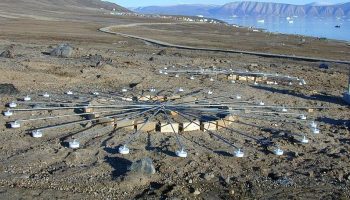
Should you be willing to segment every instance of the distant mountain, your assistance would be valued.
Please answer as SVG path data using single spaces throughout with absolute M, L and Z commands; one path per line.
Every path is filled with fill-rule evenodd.
M 154 14 L 175 15 L 190 15 L 188 16 L 195 15 L 207 15 L 205 16 L 211 15 L 210 10 L 218 7 L 220 6 L 212 5 L 191 4 L 184 4 L 184 5 L 164 6 L 154 6 L 142 7 L 131 9 L 134 11 L 139 13 L 148 14 Z
M 306 5 L 313 6 L 326 6 L 335 5 L 333 3 L 329 2 L 313 2 Z
M 168 6 L 164 7 L 160 6 L 154 6 L 138 8 L 134 10 L 135 12 L 151 14 L 158 14 L 181 15 L 203 15 L 209 17 L 227 17 L 235 15 L 238 16 L 301 16 L 328 17 L 340 17 L 345 16 L 350 17 L 350 3 L 339 4 L 333 5 L 326 5 L 318 3 L 315 3 L 303 5 L 297 5 L 277 3 L 263 2 L 244 1 L 240 2 L 235 2 L 226 4 L 222 6 L 214 5 L 184 5 Z

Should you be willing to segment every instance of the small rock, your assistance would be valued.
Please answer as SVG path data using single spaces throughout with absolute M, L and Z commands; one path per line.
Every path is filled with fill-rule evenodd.
M 165 55 L 167 54 L 167 51 L 164 49 L 160 51 L 156 54 L 158 55 L 162 55 L 160 56 Z
M 344 179 L 344 173 L 343 172 L 339 172 L 338 175 L 338 179 L 341 183 Z
M 195 189 L 193 193 L 195 195 L 199 195 L 200 193 L 201 192 L 197 189 Z
M 314 177 L 314 172 L 312 171 L 310 171 L 307 173 L 309 177 Z
M 152 58 L 149 58 L 149 61 L 154 61 L 154 57 L 150 57 Z
M 275 64 L 273 63 L 269 65 L 271 66 L 269 67 L 274 68 L 275 68 L 279 67 Z
M 0 54 L 0 57 L 7 58 L 14 58 L 15 56 L 14 47 L 16 46 L 12 45 L 8 47 L 5 51 Z
M 214 178 L 216 176 L 214 174 L 210 173 L 206 173 L 203 177 L 204 179 L 208 181 Z
M 329 69 L 329 65 L 325 63 L 321 63 L 319 66 L 320 69 Z
M 235 193 L 234 189 L 233 191 L 232 189 L 230 192 L 231 195 L 234 195 Z
M 279 179 L 281 176 L 279 173 L 271 172 L 268 174 L 268 177 L 275 181 Z
M 143 159 L 133 162 L 129 169 L 131 172 L 145 174 L 152 175 L 150 174 L 155 174 L 155 167 L 154 167 L 152 159 L 148 158 L 143 158 Z
M 187 182 L 190 184 L 194 183 L 193 182 L 193 180 L 191 179 Z
M 73 52 L 73 47 L 72 47 L 68 44 L 61 44 L 59 45 L 49 53 L 51 54 L 49 55 L 59 57 L 63 57 L 67 58 L 72 56 Z
M 297 152 L 292 152 L 293 157 L 299 157 L 301 155 Z
M 231 180 L 231 177 L 229 175 L 225 180 L 226 185 L 227 184 L 230 184 Z
M 9 94 L 7 95 L 15 94 L 19 93 L 18 89 L 12 84 L 0 84 L 0 94 Z
M 182 54 L 178 53 L 174 53 L 173 55 L 178 57 L 182 57 Z
M 103 57 L 102 55 L 97 55 L 99 54 L 91 55 L 91 54 L 84 58 L 92 63 L 89 65 L 92 67 L 101 67 L 105 65 L 105 64 L 109 64 L 109 65 L 113 63 L 112 59 L 108 59 Z

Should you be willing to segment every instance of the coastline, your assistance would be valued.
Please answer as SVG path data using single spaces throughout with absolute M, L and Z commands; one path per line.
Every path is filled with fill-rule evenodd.
M 318 36 L 302 33 L 292 33 L 285 31 L 274 31 L 266 27 L 256 26 L 259 22 L 258 23 L 259 19 L 271 19 L 283 21 L 284 19 L 283 17 L 279 16 L 260 17 L 254 16 L 238 16 L 231 19 L 227 19 L 227 17 L 222 17 L 216 16 L 215 19 L 223 21 L 227 24 L 238 28 L 257 29 L 262 31 L 265 33 L 279 35 L 277 34 L 288 35 L 317 39 L 322 40 L 322 39 L 327 40 L 349 44 L 350 44 L 350 36 L 349 39 L 337 39 L 336 37 L 332 37 Z M 236 23 L 235 24 L 234 19 L 255 19 L 256 23 L 252 23 L 252 25 L 242 25 L 242 23 Z M 307 20 L 314 20 L 321 19 L 329 20 L 333 20 L 337 19 L 332 17 L 328 18 L 306 17 L 301 17 L 296 19 L 300 20 L 301 19 L 306 21 Z M 269 23 L 264 20 L 264 23 L 260 23 L 265 25 Z M 343 23 L 341 22 L 347 22 L 345 19 L 344 21 L 340 21 L 339 25 Z M 345 25 L 344 25 L 344 27 L 349 27 Z M 336 28 L 332 26 L 332 28 L 334 28 L 335 29 Z M 294 25 L 298 23 L 293 24 Z

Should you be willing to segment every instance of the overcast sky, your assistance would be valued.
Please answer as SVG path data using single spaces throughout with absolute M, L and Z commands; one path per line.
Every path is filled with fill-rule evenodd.
M 167 5 L 186 4 L 211 4 L 220 5 L 231 2 L 235 2 L 237 0 L 142 0 L 144 1 L 136 0 L 110 0 L 108 1 L 114 2 L 122 6 L 127 7 L 141 7 L 155 5 Z M 254 1 L 267 2 L 285 3 L 296 4 L 305 4 L 313 2 L 330 2 L 334 4 L 345 2 L 347 1 L 345 0 L 328 0 L 324 1 L 312 0 L 278 0 L 274 1 L 264 0 L 256 0 Z

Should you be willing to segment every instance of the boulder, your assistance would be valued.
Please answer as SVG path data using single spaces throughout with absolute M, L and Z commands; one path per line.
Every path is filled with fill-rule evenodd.
M 161 56 L 163 55 L 166 55 L 167 53 L 168 52 L 164 49 L 160 51 L 156 54 Z
M 130 172 L 134 173 L 138 173 L 146 175 L 150 175 L 155 174 L 156 171 L 154 166 L 153 163 L 152 159 L 148 158 L 143 158 L 143 159 L 133 162 L 129 168 Z
M 59 57 L 63 57 L 67 58 L 72 56 L 74 51 L 73 47 L 68 44 L 61 44 L 59 45 L 50 52 L 50 55 L 53 56 Z
M 329 65 L 325 63 L 321 63 L 319 66 L 320 69 L 329 69 Z
M 15 54 L 14 45 L 12 45 L 8 47 L 5 51 L 0 54 L 0 57 L 7 58 L 14 58 L 15 56 Z
M 90 66 L 93 67 L 101 67 L 105 65 L 106 64 L 107 64 L 111 65 L 113 61 L 111 60 L 113 59 L 105 58 L 101 55 L 95 54 L 96 55 L 91 55 L 91 54 L 85 58 L 90 62 Z
M 12 84 L 0 84 L 0 94 L 5 94 L 10 95 L 19 93 L 18 89 Z

